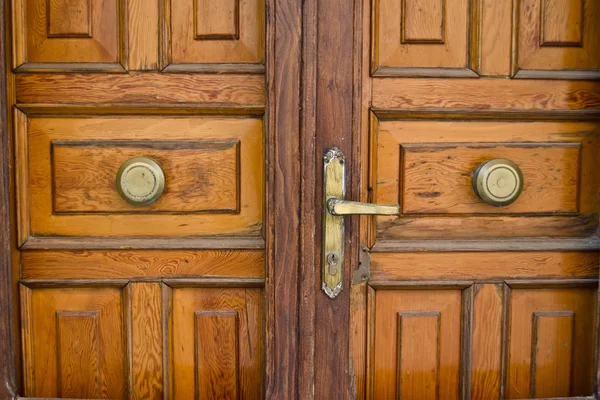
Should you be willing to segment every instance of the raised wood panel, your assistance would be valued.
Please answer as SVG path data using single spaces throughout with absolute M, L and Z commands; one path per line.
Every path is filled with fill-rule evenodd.
M 549 144 L 538 143 L 524 144 L 490 144 L 482 146 L 465 144 L 432 145 L 408 145 L 402 146 L 401 184 L 402 190 L 399 201 L 403 214 L 471 214 L 476 213 L 489 214 L 512 213 L 577 213 L 578 208 L 580 165 L 580 148 L 578 144 L 561 143 Z M 523 173 L 524 186 L 521 194 L 515 203 L 501 208 L 492 207 L 482 202 L 472 190 L 472 173 L 480 163 L 497 158 L 507 158 L 516 163 Z M 380 165 L 386 165 L 383 159 Z
M 200 40 L 239 40 L 239 34 L 240 30 L 239 23 L 239 14 L 240 0 L 227 0 L 219 2 L 215 2 L 210 0 L 194 0 L 194 23 L 195 39 Z
M 530 390 L 532 398 L 568 397 L 570 393 L 571 369 L 574 362 L 573 356 L 574 324 L 574 314 L 571 310 L 564 312 L 534 312 L 533 318 L 532 349 L 532 366 L 531 375 L 534 379 Z
M 503 314 L 503 303 L 504 297 L 503 284 L 475 284 L 474 291 L 472 325 L 471 366 L 471 399 L 502 399 L 501 392 L 502 380 L 501 376 L 503 340 L 502 332 L 504 323 Z
M 59 391 L 61 396 L 69 398 L 95 398 L 100 396 L 100 365 L 98 315 L 98 310 L 92 311 L 56 311 L 56 332 L 57 338 L 58 370 L 60 386 Z
M 459 398 L 459 369 L 461 324 L 460 320 L 462 303 L 460 290 L 381 290 L 375 291 L 375 309 L 371 328 L 373 332 L 372 344 L 371 397 L 378 399 L 403 398 L 436 399 L 440 398 L 451 399 Z
M 542 0 L 541 5 L 541 46 L 582 46 L 583 32 L 584 26 L 583 22 L 584 6 L 584 0 Z
M 597 279 L 600 261 L 598 252 L 489 252 L 431 253 L 371 253 L 370 276 L 370 282 L 385 281 L 420 280 L 457 279 L 480 280 L 519 278 Z
M 164 354 L 163 309 L 163 283 L 131 283 L 127 286 L 128 304 L 128 321 L 130 328 L 131 342 L 129 379 L 132 389 L 132 399 L 137 400 L 149 399 L 154 400 L 164 399 L 165 390 L 164 385 L 165 374 L 163 360 Z
M 162 45 L 163 59 L 163 67 L 168 71 L 189 71 L 226 70 L 234 72 L 263 72 L 265 40 L 265 0 L 228 0 L 216 2 L 205 0 L 164 0 L 164 37 Z
M 517 77 L 541 77 L 557 78 L 600 77 L 600 28 L 597 23 L 600 16 L 600 4 L 593 0 L 525 0 L 516 3 L 517 21 L 518 50 L 515 62 L 514 71 Z M 590 71 L 588 75 L 578 75 L 577 71 Z
M 123 250 L 97 251 L 87 250 L 83 251 L 26 251 L 21 254 L 22 271 L 21 278 L 31 280 L 66 279 L 121 279 L 144 278 L 191 277 L 220 278 L 218 277 L 264 278 L 264 252 L 260 250 L 206 250 L 202 251 L 194 250 L 175 251 L 157 250 Z
M 32 289 L 21 285 L 22 331 L 24 371 L 24 394 L 31 397 L 104 398 L 127 399 L 127 392 L 125 362 L 127 355 L 124 337 L 122 300 L 122 288 L 44 288 Z
M 30 118 L 28 123 L 29 181 L 29 195 L 31 199 L 31 235 L 52 236 L 174 236 L 232 234 L 260 236 L 262 229 L 263 193 L 264 172 L 262 120 L 253 118 L 197 117 L 182 118 L 152 116 L 148 117 L 50 118 Z M 153 216 L 141 219 L 135 210 L 120 199 L 113 181 L 118 165 L 130 156 L 142 156 L 153 154 L 165 169 L 168 183 L 162 206 L 160 200 L 154 205 L 139 208 L 140 212 Z M 51 144 L 58 142 L 61 148 L 54 160 L 55 184 L 53 188 Z M 193 185 L 193 190 L 185 189 L 188 184 Z M 86 147 L 92 141 L 96 146 Z
M 239 360 L 238 354 L 239 344 L 239 313 L 235 311 L 197 311 L 195 315 L 196 333 L 196 344 L 197 392 L 196 398 L 218 398 L 235 399 L 239 398 L 238 392 Z
M 510 293 L 510 306 L 508 354 L 508 379 L 506 389 L 507 398 L 515 399 L 545 397 L 584 396 L 592 394 L 594 385 L 593 374 L 594 354 L 593 350 L 596 313 L 597 288 L 539 289 L 513 289 Z
M 13 0 L 13 34 L 15 50 L 14 66 L 19 71 L 44 70 L 87 70 L 123 72 L 126 64 L 126 46 L 122 43 L 126 24 L 122 19 L 123 2 L 119 0 Z
M 51 149 L 54 213 L 152 213 L 156 212 L 173 213 L 196 213 L 200 212 L 213 213 L 238 213 L 240 201 L 240 140 L 157 141 L 129 141 L 123 140 L 113 141 L 91 140 L 89 141 L 52 141 Z M 151 158 L 160 164 L 165 174 L 166 189 L 164 194 L 153 204 L 143 207 L 131 205 L 124 200 L 115 189 L 115 178 L 121 165 L 128 160 L 141 155 Z
M 91 37 L 91 17 L 92 13 L 91 4 L 91 0 L 48 0 L 48 19 L 47 24 L 48 28 L 47 37 Z
M 596 189 L 600 183 L 600 161 L 596 156 L 600 148 L 600 134 L 597 123 L 588 122 L 453 121 L 405 120 L 383 120 L 373 119 L 371 141 L 374 152 L 371 156 L 374 202 L 381 204 L 401 204 L 402 214 L 398 217 L 377 217 L 377 238 L 387 240 L 420 237 L 537 236 L 578 236 L 590 234 L 597 225 L 599 194 Z M 471 173 L 481 162 L 494 158 L 507 158 L 516 162 L 522 169 L 524 176 L 524 189 L 519 199 L 508 207 L 496 208 L 483 203 L 473 192 Z M 477 218 L 472 214 L 488 214 Z
M 17 103 L 66 104 L 75 103 L 112 106 L 113 113 L 120 109 L 124 113 L 131 113 L 133 104 L 141 105 L 172 106 L 186 107 L 192 104 L 197 108 L 212 108 L 212 112 L 221 114 L 233 109 L 249 109 L 254 113 L 263 111 L 265 102 L 265 78 L 258 76 L 144 73 L 140 74 L 113 75 L 107 74 L 17 74 Z M 163 112 L 168 112 L 168 107 L 164 107 Z M 76 99 L 72 94 L 77 93 Z
M 414 0 L 402 0 L 402 43 L 437 43 L 444 44 L 444 24 L 445 20 L 444 11 L 446 0 L 426 0 L 422 1 Z
M 260 399 L 263 395 L 263 312 L 263 295 L 261 289 L 237 289 L 177 288 L 172 290 L 171 304 L 172 310 L 169 320 L 172 372 L 170 380 L 173 399 L 201 398 L 231 398 Z
M 371 68 L 374 75 L 435 76 L 477 76 L 474 72 L 467 69 L 469 61 L 469 37 L 470 31 L 469 4 L 468 0 L 428 0 L 424 1 L 408 0 L 377 0 L 373 2 L 372 16 L 373 20 L 372 63 Z

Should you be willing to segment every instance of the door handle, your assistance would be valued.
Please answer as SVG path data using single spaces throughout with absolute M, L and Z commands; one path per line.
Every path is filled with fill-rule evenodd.
M 400 211 L 399 205 L 383 205 L 343 200 L 336 198 L 330 198 L 327 202 L 327 208 L 330 213 L 335 216 L 354 215 L 398 215 Z
M 335 147 L 326 152 L 324 157 L 323 194 L 322 272 L 322 289 L 329 298 L 334 299 L 343 289 L 344 236 L 344 215 L 398 215 L 400 211 L 400 205 L 382 205 L 345 200 L 345 158 L 342 152 Z

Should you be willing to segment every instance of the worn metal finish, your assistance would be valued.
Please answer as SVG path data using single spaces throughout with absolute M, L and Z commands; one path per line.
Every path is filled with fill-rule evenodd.
M 400 212 L 400 205 L 383 205 L 359 202 L 349 201 L 337 199 L 329 199 L 327 202 L 327 208 L 330 213 L 337 216 L 350 215 L 398 215 Z
M 344 250 L 344 222 L 343 217 L 330 214 L 326 204 L 331 199 L 345 198 L 345 159 L 343 154 L 336 148 L 332 148 L 324 155 L 323 196 L 324 205 L 323 210 L 323 227 L 322 276 L 322 290 L 332 299 L 336 297 L 342 289 Z
M 524 181 L 522 173 L 519 167 L 513 162 L 507 159 L 494 159 L 481 164 L 474 170 L 472 180 L 473 189 L 478 196 L 487 204 L 498 207 L 506 206 L 517 200 L 523 188 Z
M 150 158 L 144 157 L 136 157 L 126 161 L 119 169 L 116 180 L 116 186 L 119 193 L 123 199 L 133 205 L 145 206 L 153 203 L 160 197 L 164 190 L 165 186 L 165 175 L 161 167 L 157 162 Z

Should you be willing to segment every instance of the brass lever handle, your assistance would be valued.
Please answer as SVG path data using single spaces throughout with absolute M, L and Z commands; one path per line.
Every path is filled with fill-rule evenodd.
M 383 205 L 368 203 L 349 201 L 334 197 L 327 200 L 327 208 L 330 214 L 335 216 L 352 215 L 398 215 L 400 212 L 400 205 Z

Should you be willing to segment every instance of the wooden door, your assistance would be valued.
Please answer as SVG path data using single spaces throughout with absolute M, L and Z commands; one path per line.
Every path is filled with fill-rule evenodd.
M 36 398 L 191 399 L 255 399 L 286 396 L 294 391 L 297 320 L 293 314 L 296 302 L 296 283 L 299 183 L 297 146 L 299 86 L 299 5 L 292 1 L 277 1 L 282 8 L 273 12 L 272 0 L 12 0 L 0 4 L 6 12 L 8 60 L 6 79 L 8 120 L 1 144 L 14 146 L 2 156 L 2 207 L 3 252 L 2 323 L 2 394 Z M 143 164 L 138 178 L 117 178 L 126 162 L 141 156 L 151 159 L 159 169 Z M 159 187 L 162 172 L 165 189 L 153 203 L 142 203 L 144 196 Z M 14 212 L 11 224 L 7 223 L 9 163 L 11 168 L 10 204 Z M 14 347 L 8 328 L 15 328 Z M 273 79 L 285 69 L 286 79 Z
M 371 261 L 355 277 L 351 292 L 350 341 L 358 398 L 379 399 L 521 399 L 593 395 L 597 382 L 598 292 L 599 258 L 598 220 L 600 184 L 600 126 L 597 121 L 600 104 L 600 29 L 600 4 L 593 0 L 416 1 L 369 0 L 362 2 L 360 61 L 363 85 L 360 118 L 360 173 L 361 201 L 400 205 L 400 215 L 390 217 L 360 218 L 360 243 L 366 244 Z M 516 202 L 502 208 L 483 203 L 472 188 L 473 172 L 482 162 L 500 158 L 512 160 L 522 171 L 524 187 Z

